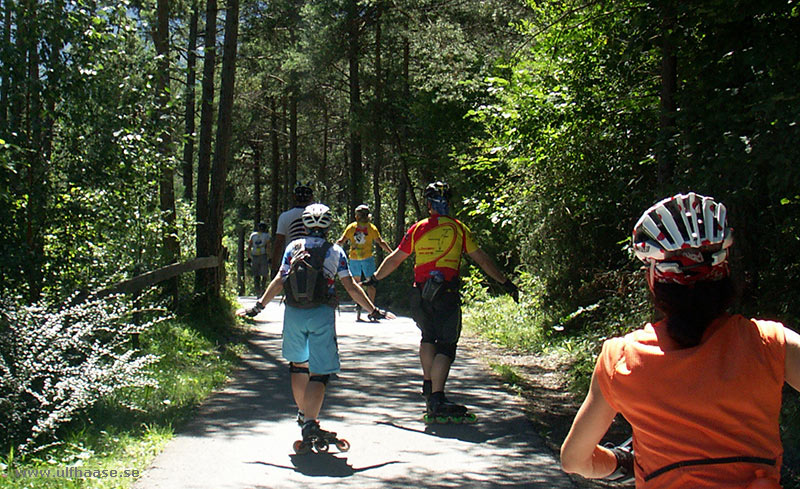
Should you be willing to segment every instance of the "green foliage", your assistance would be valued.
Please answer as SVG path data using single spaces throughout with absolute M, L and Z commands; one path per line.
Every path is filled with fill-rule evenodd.
M 158 359 L 143 370 L 152 381 L 149 387 L 120 389 L 102 399 L 57 431 L 58 443 L 48 447 L 41 447 L 34 453 L 21 454 L 15 450 L 3 446 L 0 458 L 0 473 L 7 475 L 3 487 L 17 488 L 88 487 L 118 488 L 127 487 L 134 481 L 129 478 L 75 479 L 17 478 L 14 471 L 73 466 L 103 470 L 137 470 L 140 475 L 173 434 L 174 430 L 189 417 L 208 394 L 225 382 L 245 348 L 238 340 L 230 302 L 223 299 L 212 303 L 198 303 L 190 314 L 160 322 L 142 331 L 140 335 L 140 358 L 153 357 Z
M 679 78 L 674 133 L 667 140 L 659 129 L 660 105 L 661 22 L 664 15 L 661 4 L 637 1 L 616 1 L 611 5 L 587 4 L 577 8 L 550 3 L 532 5 L 538 20 L 519 23 L 529 37 L 529 49 L 497 65 L 483 86 L 491 99 L 467 114 L 484 128 L 482 136 L 473 138 L 471 149 L 458 155 L 462 178 L 473 193 L 464 199 L 467 214 L 474 217 L 475 233 L 499 238 L 499 253 L 507 249 L 510 261 L 543 281 L 545 310 L 557 317 L 609 297 L 604 287 L 607 270 L 633 269 L 624 241 L 639 214 L 655 200 L 677 191 L 693 191 L 713 195 L 727 204 L 734 227 L 745 290 L 744 309 L 797 318 L 796 302 L 785 297 L 785 286 L 798 272 L 795 257 L 799 251 L 796 175 L 797 104 L 784 103 L 797 97 L 798 81 L 790 72 L 798 66 L 797 31 L 798 18 L 792 5 L 778 2 L 708 2 L 681 6 L 676 13 L 676 30 L 670 34 L 678 56 Z M 657 185 L 656 166 L 663 158 L 676 161 L 671 181 Z
M 23 307 L 4 301 L 0 325 L 0 400 L 3 406 L 0 422 L 3 435 L 0 446 L 12 446 L 20 453 L 33 453 L 56 438 L 56 431 L 102 399 L 124 389 L 155 385 L 144 372 L 147 366 L 155 362 L 156 357 L 149 355 L 139 356 L 130 345 L 131 337 L 152 324 L 138 325 L 133 321 L 131 306 L 117 297 L 65 307 L 60 310 L 48 309 L 44 303 Z

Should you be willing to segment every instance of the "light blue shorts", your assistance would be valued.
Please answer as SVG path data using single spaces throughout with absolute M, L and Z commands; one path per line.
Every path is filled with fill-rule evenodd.
M 349 260 L 349 268 L 352 276 L 357 282 L 361 282 L 362 273 L 364 278 L 368 278 L 375 273 L 376 269 L 374 257 L 370 257 L 362 260 Z
M 335 309 L 329 306 L 323 305 L 309 309 L 304 309 L 288 306 L 285 306 L 283 331 L 282 352 L 283 357 L 290 362 L 297 363 L 309 362 L 309 373 L 325 375 L 338 372 L 340 368 L 337 339 L 335 328 Z

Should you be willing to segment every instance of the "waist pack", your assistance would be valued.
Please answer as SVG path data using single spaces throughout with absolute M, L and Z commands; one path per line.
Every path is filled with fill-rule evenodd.
M 291 267 L 284 284 L 286 303 L 293 307 L 306 309 L 324 305 L 336 306 L 336 295 L 329 292 L 328 280 L 324 277 L 323 268 L 325 257 L 332 244 L 326 243 L 322 246 L 308 250 L 300 248 L 294 254 L 291 260 Z
M 428 279 L 422 284 L 421 295 L 422 299 L 429 302 L 432 302 L 442 295 L 442 293 L 449 290 L 454 290 L 458 288 L 457 279 L 446 281 L 442 273 L 438 271 L 431 271 Z

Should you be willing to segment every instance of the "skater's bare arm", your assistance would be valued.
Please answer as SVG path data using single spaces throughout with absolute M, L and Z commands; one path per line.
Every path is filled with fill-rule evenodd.
M 800 334 L 788 328 L 785 328 L 786 344 L 785 377 L 786 382 L 796 390 L 800 392 Z
M 343 286 L 353 300 L 366 311 L 372 312 L 376 307 L 369 298 L 368 296 L 359 284 L 355 282 L 351 276 L 341 277 L 341 282 Z
M 397 248 L 388 255 L 383 261 L 374 275 L 376 280 L 380 280 L 386 277 L 394 271 L 410 254 L 404 252 Z
M 616 458 L 610 450 L 598 444 L 608 429 L 617 412 L 607 402 L 593 374 L 589 391 L 573 422 L 572 426 L 561 448 L 561 464 L 564 471 L 579 474 L 587 478 L 603 478 L 614 472 L 616 465 Z
M 278 272 L 272 280 L 262 296 L 257 301 L 261 306 L 265 306 L 270 301 L 279 293 L 283 290 L 283 280 Z M 236 315 L 242 317 L 247 315 L 247 309 L 241 308 L 236 311 Z
M 493 260 L 481 249 L 478 248 L 467 255 L 478 264 L 488 275 L 499 283 L 505 283 L 507 279 L 495 264 Z

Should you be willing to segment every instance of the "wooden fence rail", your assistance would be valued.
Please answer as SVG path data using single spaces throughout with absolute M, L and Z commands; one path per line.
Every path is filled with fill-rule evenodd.
M 114 294 L 133 294 L 158 283 L 172 278 L 181 274 L 200 269 L 220 267 L 221 261 L 220 257 L 214 256 L 196 258 L 187 262 L 172 264 L 134 277 L 117 283 L 111 286 L 93 293 L 80 294 L 76 299 L 72 301 L 73 304 L 81 302 L 87 299 L 93 299 L 105 297 Z

